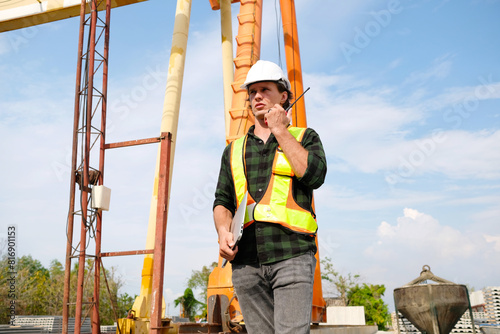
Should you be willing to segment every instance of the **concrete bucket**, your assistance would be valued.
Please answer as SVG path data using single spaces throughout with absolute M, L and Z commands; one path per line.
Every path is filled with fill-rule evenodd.
M 423 333 L 432 334 L 449 334 L 469 306 L 468 290 L 466 286 L 454 283 L 435 276 L 431 272 L 429 266 L 424 266 L 422 271 L 420 277 L 402 287 L 394 289 L 394 296 L 396 311 L 399 312 L 407 319 L 419 330 Z M 437 284 L 421 284 L 430 280 L 437 282 Z

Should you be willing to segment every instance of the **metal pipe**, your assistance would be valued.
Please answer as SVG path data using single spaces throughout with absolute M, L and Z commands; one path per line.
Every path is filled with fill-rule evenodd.
M 128 251 L 108 252 L 101 253 L 101 257 L 108 257 L 121 256 L 136 255 L 153 254 L 154 252 L 153 248 L 148 250 L 142 250 Z
M 125 147 L 132 146 L 147 144 L 153 143 L 157 143 L 161 141 L 161 138 L 157 137 L 152 138 L 127 141 L 114 143 L 105 144 L 104 147 L 105 149 L 109 149 Z

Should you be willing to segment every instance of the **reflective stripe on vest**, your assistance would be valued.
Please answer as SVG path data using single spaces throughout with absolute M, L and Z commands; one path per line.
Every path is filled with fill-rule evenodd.
M 313 234 L 317 231 L 317 223 L 312 213 L 298 205 L 293 198 L 292 189 L 292 177 L 295 175 L 286 157 L 279 146 L 273 162 L 273 173 L 269 182 L 266 192 L 261 200 L 257 204 L 249 195 L 247 203 L 247 213 L 245 219 L 245 227 L 251 224 L 254 220 L 273 223 L 277 223 L 287 228 L 300 233 Z M 247 190 L 247 184 L 244 161 L 246 141 L 247 136 L 245 136 L 233 141 L 231 152 L 231 167 L 238 206 Z M 306 128 L 289 127 L 289 132 L 300 142 L 305 132 Z
M 236 208 L 237 206 L 238 208 L 244 196 L 247 191 L 247 182 L 246 177 L 244 171 L 244 156 L 245 152 L 246 136 L 244 136 L 232 142 L 231 153 L 230 162 L 231 160 L 231 169 L 233 177 L 234 184 L 237 202 Z M 245 214 L 244 227 L 248 226 L 254 222 L 253 215 L 253 209 L 255 206 L 255 201 L 250 194 L 248 194 L 247 201 L 247 208 Z

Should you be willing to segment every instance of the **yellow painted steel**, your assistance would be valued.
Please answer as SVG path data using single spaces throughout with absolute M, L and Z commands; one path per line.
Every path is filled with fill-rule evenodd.
M 192 0 L 177 0 L 174 28 L 171 50 L 168 69 L 168 74 L 162 115 L 160 132 L 170 132 L 172 135 L 171 156 L 169 189 L 171 184 L 176 139 L 177 133 L 183 78 L 189 28 L 191 5 Z M 152 289 L 153 259 L 153 255 L 146 255 L 144 260 L 140 293 L 134 302 L 132 309 L 139 322 L 147 321 L 149 325 Z M 160 158 L 160 150 L 158 149 L 153 193 L 151 201 L 150 212 L 146 244 L 146 249 L 153 249 L 155 242 L 156 211 L 158 198 L 158 185 Z M 143 334 L 142 330 L 137 331 L 139 324 L 136 328 L 136 334 Z
M 232 97 L 232 90 L 231 85 L 234 79 L 233 58 L 232 28 L 231 11 L 231 0 L 220 0 L 221 24 L 222 54 L 223 80 L 224 106 L 225 126 L 225 134 L 227 138 L 229 136 L 231 116 L 230 117 L 229 111 L 231 107 Z
M 80 15 L 81 0 L 18 0 L 14 1 L 0 1 L 1 5 L 0 12 L 0 32 L 9 31 L 28 27 L 78 16 Z M 111 7 L 113 8 L 140 2 L 148 0 L 111 0 Z M 105 10 L 105 1 L 99 5 L 98 10 Z

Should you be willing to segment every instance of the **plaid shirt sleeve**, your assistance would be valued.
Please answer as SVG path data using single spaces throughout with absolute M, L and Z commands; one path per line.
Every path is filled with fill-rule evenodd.
M 317 189 L 323 184 L 326 176 L 327 168 L 326 156 L 319 136 L 313 129 L 308 128 L 305 133 L 302 142 L 303 147 L 309 152 L 308 157 L 308 166 L 303 176 L 298 179 L 304 185 L 312 189 Z
M 228 209 L 234 215 L 236 208 L 236 202 L 234 186 L 232 176 L 230 162 L 231 144 L 227 145 L 223 153 L 221 160 L 221 165 L 219 175 L 218 182 L 215 194 L 215 200 L 213 206 L 214 209 L 217 205 L 221 205 Z

